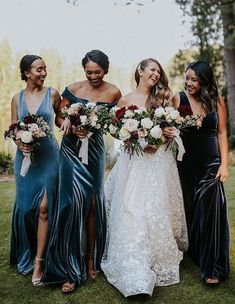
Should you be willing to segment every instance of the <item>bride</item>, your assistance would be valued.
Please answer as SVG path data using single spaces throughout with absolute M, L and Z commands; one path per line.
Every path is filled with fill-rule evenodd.
M 166 150 L 164 144 L 157 150 L 155 146 L 146 145 L 144 156 L 133 155 L 130 160 L 130 156 L 122 151 L 118 160 L 107 179 L 105 186 L 105 192 L 107 203 L 107 209 L 108 227 L 105 251 L 102 262 L 102 268 L 109 282 L 114 286 L 126 297 L 139 294 L 152 294 L 154 286 L 166 286 L 180 282 L 179 273 L 179 265 L 188 244 L 186 224 L 183 205 L 183 201 L 179 178 L 175 160 L 170 149 Z M 127 106 L 134 104 L 140 107 L 148 107 L 152 104 L 158 105 L 168 99 L 170 95 L 167 78 L 161 66 L 157 60 L 150 58 L 140 62 L 135 71 L 135 79 L 137 83 L 137 89 L 120 99 L 118 106 Z

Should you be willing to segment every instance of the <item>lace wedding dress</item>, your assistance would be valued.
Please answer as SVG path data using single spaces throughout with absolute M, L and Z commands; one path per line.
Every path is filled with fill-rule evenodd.
M 138 294 L 152 294 L 155 285 L 164 286 L 179 283 L 179 264 L 183 255 L 182 251 L 187 250 L 188 242 L 182 195 L 176 163 L 171 150 L 165 151 L 165 146 L 161 146 L 156 153 L 151 155 L 147 153 L 139 157 L 135 155 L 130 158 L 128 154 L 122 152 L 116 164 L 108 177 L 105 185 L 106 205 L 108 223 L 107 232 L 106 246 L 101 266 L 109 282 L 119 290 L 125 297 Z

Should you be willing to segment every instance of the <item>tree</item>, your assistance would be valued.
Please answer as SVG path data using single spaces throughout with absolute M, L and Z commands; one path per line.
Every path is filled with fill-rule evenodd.
M 218 57 L 215 56 L 215 52 L 212 45 L 218 44 L 218 41 L 222 40 L 224 45 L 225 78 L 226 78 L 229 119 L 229 137 L 231 146 L 235 147 L 235 0 L 223 0 L 219 1 L 215 0 L 206 0 L 202 1 L 196 0 L 176 0 L 176 3 L 179 4 L 185 15 L 188 15 L 192 17 L 191 25 L 193 34 L 196 38 L 196 43 L 198 43 L 199 49 L 200 57 L 211 63 L 214 68 L 218 63 Z
M 230 142 L 233 147 L 235 147 L 235 1 L 227 1 L 223 0 L 220 4 L 220 8 L 221 16 L 223 22 L 224 44 L 224 53 L 226 68 L 226 78 L 228 94 L 228 104 L 230 120 Z

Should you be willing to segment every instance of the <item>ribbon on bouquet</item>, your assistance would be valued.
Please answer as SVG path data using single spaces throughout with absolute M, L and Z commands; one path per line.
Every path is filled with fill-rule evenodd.
M 146 148 L 147 143 L 144 138 L 139 138 L 138 141 L 142 149 L 144 150 L 145 146 Z
M 185 148 L 184 148 L 182 140 L 180 136 L 180 131 L 176 129 L 175 134 L 174 140 L 176 143 L 178 147 L 178 152 L 177 159 L 178 161 L 182 161 L 183 156 L 185 152 Z
M 29 152 L 30 153 L 23 152 L 24 158 L 22 162 L 20 173 L 20 175 L 24 177 L 27 173 L 31 164 L 31 153 Z
M 81 146 L 79 152 L 79 157 L 80 157 L 83 164 L 88 164 L 88 151 L 89 139 L 92 135 L 94 133 L 90 132 L 89 132 L 86 138 L 80 139 L 82 138 L 78 139 L 81 141 Z

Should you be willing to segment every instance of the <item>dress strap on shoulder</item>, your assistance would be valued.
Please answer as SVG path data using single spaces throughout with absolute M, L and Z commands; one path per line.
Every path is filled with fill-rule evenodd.
M 76 96 L 66 87 L 63 92 L 61 96 L 64 98 L 68 99 L 71 103 L 77 103 L 79 102 L 83 104 L 86 104 L 87 101 L 84 99 L 80 98 Z
M 22 116 L 20 115 L 21 111 L 23 111 L 25 106 L 24 97 L 24 92 L 22 89 L 19 93 L 18 106 L 18 117 Z
M 180 104 L 186 105 L 184 104 L 189 104 L 189 101 L 187 96 L 185 92 L 184 91 L 180 91 L 179 93 L 180 97 Z

